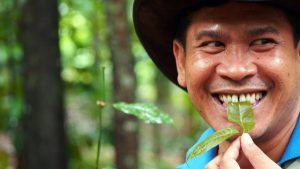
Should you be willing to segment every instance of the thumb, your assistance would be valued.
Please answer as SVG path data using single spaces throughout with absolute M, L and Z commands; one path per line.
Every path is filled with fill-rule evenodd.
M 248 133 L 244 133 L 241 137 L 241 146 L 244 153 L 247 158 L 252 165 L 255 169 L 261 169 L 265 168 L 270 169 L 268 168 L 276 169 L 280 169 L 280 167 L 265 154 L 253 141 Z

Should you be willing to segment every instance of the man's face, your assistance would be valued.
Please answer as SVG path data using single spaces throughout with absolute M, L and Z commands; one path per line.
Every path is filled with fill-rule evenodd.
M 233 124 L 227 121 L 226 111 L 226 104 L 231 101 L 243 100 L 250 101 L 254 107 L 256 119 L 256 127 L 251 133 L 254 138 L 260 140 L 271 138 L 285 127 L 290 127 L 294 124 L 300 110 L 300 85 L 298 81 L 300 78 L 300 44 L 295 46 L 293 36 L 292 28 L 282 11 L 270 6 L 264 6 L 260 4 L 242 3 L 231 3 L 218 7 L 202 8 L 194 13 L 186 34 L 186 47 L 185 49 L 175 40 L 173 46 L 178 72 L 178 81 L 180 85 L 187 88 L 190 97 L 194 105 L 209 124 L 217 130 Z

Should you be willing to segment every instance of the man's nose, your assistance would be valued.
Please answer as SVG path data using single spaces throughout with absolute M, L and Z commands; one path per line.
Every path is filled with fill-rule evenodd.
M 254 76 L 257 72 L 257 66 L 254 64 L 250 62 L 243 60 L 238 60 L 229 62 L 225 63 L 220 63 L 216 68 L 216 70 L 217 74 L 223 78 L 228 79 L 235 81 L 240 81 L 249 77 Z

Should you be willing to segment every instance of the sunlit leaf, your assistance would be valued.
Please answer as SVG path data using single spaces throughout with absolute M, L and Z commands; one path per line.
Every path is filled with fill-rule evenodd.
M 125 113 L 133 115 L 137 117 L 147 123 L 151 123 L 162 124 L 160 123 L 168 124 L 173 123 L 173 119 L 168 115 L 160 110 L 155 106 L 151 104 L 139 103 L 134 103 L 130 104 L 122 102 L 118 103 L 113 104 L 113 107 Z
M 187 159 L 189 159 L 188 160 L 201 155 L 210 149 L 218 145 L 229 138 L 235 135 L 239 134 L 239 132 L 236 128 L 232 127 L 226 127 L 226 128 L 219 130 L 214 133 L 203 141 L 197 145 L 195 147 L 191 153 L 189 155 Z
M 227 111 L 228 120 L 232 122 L 237 123 L 242 129 L 244 133 L 246 133 L 253 129 L 255 126 L 255 119 L 253 110 L 251 104 L 248 102 L 232 102 L 228 104 Z

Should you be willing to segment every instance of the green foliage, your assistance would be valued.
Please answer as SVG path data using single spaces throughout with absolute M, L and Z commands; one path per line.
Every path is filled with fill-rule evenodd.
M 147 123 L 162 124 L 169 124 L 173 123 L 173 119 L 168 115 L 160 110 L 155 106 L 151 104 L 139 103 L 128 104 L 123 102 L 119 102 L 121 103 L 117 103 L 113 104 L 113 107 L 125 113 L 133 115 L 137 117 Z
M 227 108 L 227 114 L 228 120 L 237 124 L 240 126 L 241 126 L 243 132 L 246 133 L 253 129 L 255 127 L 254 114 L 253 110 L 250 103 L 248 102 L 230 102 Z
M 0 29 L 0 130 L 3 131 L 12 130 L 16 129 L 21 113 L 23 106 L 22 92 L 21 85 L 21 54 L 22 54 L 17 37 L 18 23 L 19 16 L 20 12 L 19 11 L 21 3 L 19 0 L 2 0 L 0 3 L 0 22 L 1 20 Z
M 2 151 L 0 151 L 0 169 L 5 169 L 9 168 L 9 155 L 6 153 Z
M 59 37 L 61 56 L 62 75 L 65 85 L 65 96 L 64 94 L 67 127 L 69 155 L 69 166 L 73 169 L 93 168 L 97 149 L 98 129 L 97 121 L 99 114 L 99 110 L 94 104 L 101 94 L 99 82 L 100 74 L 99 70 L 104 64 L 107 69 L 106 73 L 107 83 L 111 85 L 113 66 L 110 61 L 110 49 L 107 42 L 107 33 L 112 30 L 108 29 L 105 10 L 107 1 L 99 0 L 82 1 L 78 0 L 60 0 L 59 5 L 60 18 Z M 206 126 L 199 127 L 199 114 L 190 109 L 191 105 L 186 104 L 188 98 L 184 92 L 174 85 L 170 86 L 171 93 L 166 93 L 166 87 L 160 83 L 156 85 L 157 69 L 150 59 L 136 36 L 131 24 L 131 42 L 132 50 L 135 60 L 135 71 L 137 78 L 137 101 L 155 103 L 172 113 L 176 123 L 176 130 L 171 126 L 159 126 L 159 133 L 163 136 L 159 146 L 163 155 L 157 156 L 153 151 L 155 146 L 152 140 L 153 134 L 149 125 L 141 125 L 141 130 L 146 131 L 144 135 L 139 135 L 140 149 L 139 168 L 165 168 L 174 168 L 179 162 L 181 153 L 199 134 Z M 14 139 L 17 150 L 21 150 L 23 146 L 22 142 L 23 136 L 21 132 L 19 123 L 22 118 L 22 112 L 25 107 L 23 98 L 22 59 L 22 50 L 19 43 L 18 33 L 19 19 L 24 0 L 0 0 L 0 68 L 0 130 L 4 132 L 8 131 Z M 112 108 L 108 105 L 103 113 L 102 142 L 103 146 L 102 150 L 101 161 L 103 168 L 114 168 L 113 130 L 112 119 Z M 112 86 L 106 86 L 107 102 L 111 102 Z M 128 16 L 131 17 L 132 6 L 133 0 L 127 0 Z M 165 102 L 160 100 L 159 89 L 166 96 Z M 164 121 L 155 116 L 156 122 Z M 148 167 L 145 163 L 147 162 L 154 166 Z M 181 129 L 186 127 L 189 123 L 187 131 Z M 170 84 L 165 77 L 163 80 Z M 155 157 L 159 160 L 154 162 Z
M 254 128 L 255 124 L 255 119 L 252 106 L 249 102 L 237 102 L 235 103 L 229 103 L 228 107 L 227 108 L 227 112 L 228 120 L 237 124 L 242 128 L 243 132 L 249 132 Z M 191 159 L 201 155 L 210 149 L 218 145 L 224 141 L 238 134 L 242 133 L 237 129 L 233 127 L 228 127 L 217 131 L 203 141 L 196 145 L 195 147 L 189 155 L 187 159 Z
M 187 159 L 189 159 L 188 160 L 193 158 L 199 156 L 210 149 L 218 145 L 229 138 L 238 134 L 239 134 L 239 132 L 236 128 L 232 127 L 227 127 L 223 129 L 217 131 L 202 142 L 196 146 L 193 150 L 189 155 Z

